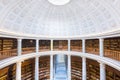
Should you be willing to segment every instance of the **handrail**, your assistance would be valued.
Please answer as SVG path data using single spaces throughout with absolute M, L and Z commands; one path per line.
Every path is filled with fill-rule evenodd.
M 108 57 L 112 59 L 114 59 L 120 61 L 120 58 L 119 57 L 120 57 L 120 52 L 119 51 L 109 50 L 106 49 L 104 50 L 104 55 L 105 57 Z M 12 50 L 5 50 L 5 51 L 0 51 L 0 56 L 2 56 L 0 57 L 1 59 L 4 59 L 12 56 L 17 56 L 17 49 L 12 49 Z M 22 48 L 22 54 L 28 54 L 28 53 L 32 53 L 35 52 L 35 47 L 27 47 L 27 48 Z M 86 50 L 87 53 L 96 54 L 96 55 L 99 55 L 99 49 L 95 49 L 96 51 L 90 50 L 88 51 L 88 49 L 93 49 L 93 48 L 88 48 Z M 45 50 L 42 50 L 40 49 L 40 52 L 42 52 L 42 51 L 50 51 L 50 49 L 45 49 Z M 81 51 L 81 50 L 74 49 L 73 50 L 71 49 L 71 51 Z M 56 49 L 54 51 L 60 51 L 59 49 Z M 65 51 L 66 49 L 61 50 L 61 51 Z M 2 57 L 2 58 L 1 57 Z
M 44 52 L 39 52 L 38 54 L 34 53 L 21 55 L 22 56 L 17 56 L 5 59 L 6 60 L 1 60 L 0 63 L 0 69 L 4 68 L 5 67 L 20 61 L 22 61 L 32 58 L 43 56 L 53 55 L 60 54 L 70 55 L 75 56 L 84 57 L 95 60 L 99 62 L 103 63 L 112 67 L 120 71 L 120 62 L 115 60 L 104 57 L 101 57 L 97 55 L 86 53 L 77 52 L 71 51 L 48 51 Z

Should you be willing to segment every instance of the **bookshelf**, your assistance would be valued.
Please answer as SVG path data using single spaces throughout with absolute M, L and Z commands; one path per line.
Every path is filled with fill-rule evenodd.
M 89 59 L 85 60 L 87 61 L 87 80 L 100 80 L 100 70 L 99 63 L 96 61 Z
M 120 61 L 120 37 L 115 37 L 117 38 L 108 38 L 104 40 L 104 56 L 107 57 Z
M 24 60 L 26 61 L 22 62 L 22 80 L 34 80 L 34 75 L 35 65 L 34 67 L 35 63 L 35 59 L 30 59 L 28 60 Z
M 117 70 L 111 67 L 106 65 L 106 80 L 120 80 L 120 71 Z
M 0 38 L 0 60 L 13 56 L 16 56 L 17 54 L 17 40 L 16 39 L 8 38 Z
M 66 40 L 54 40 L 53 43 L 53 50 L 59 51 L 59 50 L 63 51 L 67 51 L 68 49 L 68 41 Z
M 50 40 L 40 40 L 39 43 L 39 51 L 50 51 Z
M 71 56 L 71 68 L 72 80 L 82 80 L 82 58 L 74 56 Z
M 13 64 L 11 65 L 10 65 L 2 69 L 0 69 L 0 80 L 15 80 L 16 72 L 16 66 L 17 65 Z
M 35 40 L 29 39 L 23 39 L 22 42 L 22 54 L 25 54 L 35 52 L 36 42 Z
M 82 52 L 82 40 L 71 40 L 71 51 L 77 51 Z
M 50 56 L 43 56 L 45 57 L 40 57 L 39 60 L 39 76 L 40 80 L 49 80 L 50 78 Z
M 86 46 L 85 44 L 86 48 L 86 53 L 89 53 L 99 55 L 99 40 L 97 39 L 88 39 L 90 40 L 86 40 Z

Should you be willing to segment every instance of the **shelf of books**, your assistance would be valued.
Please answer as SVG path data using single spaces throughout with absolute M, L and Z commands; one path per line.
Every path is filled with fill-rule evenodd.
M 106 80 L 120 80 L 120 71 L 117 70 L 109 66 L 106 66 Z
M 21 75 L 22 79 L 23 80 L 34 80 L 34 77 L 35 73 L 34 75 L 35 69 L 35 65 L 34 67 L 35 63 L 35 59 L 34 58 L 32 59 L 26 60 L 22 62 L 22 77 Z
M 6 38 L 0 38 L 0 60 L 10 57 L 18 55 L 17 54 L 17 40 L 16 39 Z
M 96 61 L 89 59 L 86 60 L 87 64 L 87 80 L 100 80 L 100 72 L 99 63 Z
M 82 52 L 82 40 L 71 40 L 71 51 L 75 51 Z
M 16 73 L 16 65 L 14 64 L 11 65 L 6 67 L 2 69 L 0 69 L 0 80 L 17 80 L 15 79 Z
M 40 40 L 39 43 L 39 49 L 40 53 L 42 51 L 50 51 L 50 40 Z
M 71 68 L 72 80 L 82 80 L 82 58 L 74 56 L 71 56 Z
M 39 60 L 39 79 L 42 80 L 49 80 L 50 78 L 50 56 L 43 56 L 45 57 L 40 57 Z
M 26 39 L 23 39 L 22 42 L 22 54 L 26 54 L 30 53 L 35 52 L 36 42 L 37 41 L 30 39 L 32 40 L 28 39 L 30 40 Z
M 115 37 L 117 38 L 108 38 L 104 40 L 104 56 L 107 57 L 120 61 L 120 37 Z
M 67 51 L 68 49 L 68 41 L 66 40 L 54 40 L 53 43 L 53 50 L 57 51 L 61 50 L 59 51 Z
M 86 40 L 86 46 L 85 44 L 86 48 L 86 53 L 89 53 L 99 55 L 99 40 L 97 39 L 89 39 L 91 40 Z

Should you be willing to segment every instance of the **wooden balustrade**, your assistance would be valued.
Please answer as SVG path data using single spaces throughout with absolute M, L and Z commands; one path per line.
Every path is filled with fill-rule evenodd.
M 110 58 L 120 61 L 120 51 L 107 50 L 104 51 L 104 56 Z
M 10 57 L 18 55 L 17 54 L 17 49 L 12 49 L 14 50 L 10 50 L 0 51 L 0 60 Z
M 35 52 L 35 47 L 29 47 L 25 48 L 22 48 L 22 54 L 25 54 Z
M 91 53 L 92 54 L 99 55 L 99 48 L 95 48 L 87 47 L 86 49 L 86 53 Z

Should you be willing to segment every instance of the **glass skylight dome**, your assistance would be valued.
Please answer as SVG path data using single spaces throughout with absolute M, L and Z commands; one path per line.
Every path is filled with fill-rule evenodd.
M 48 0 L 49 2 L 55 5 L 64 5 L 70 2 L 70 0 Z

